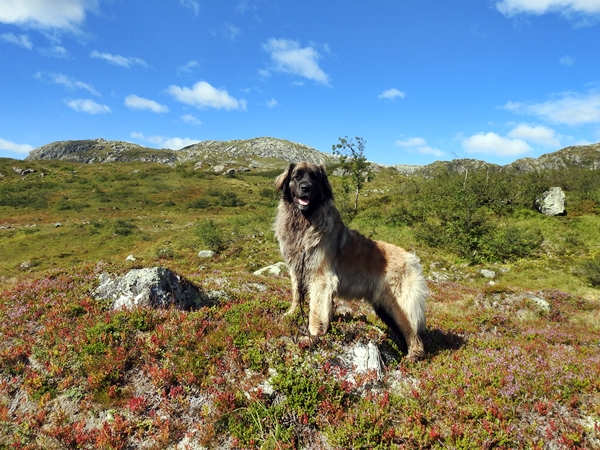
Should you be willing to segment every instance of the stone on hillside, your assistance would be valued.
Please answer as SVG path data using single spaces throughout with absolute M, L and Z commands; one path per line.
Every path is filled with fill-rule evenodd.
M 552 216 L 561 215 L 565 213 L 565 195 L 560 187 L 553 187 L 541 194 L 535 201 L 535 205 L 538 210 L 545 215 Z
M 525 299 L 529 301 L 535 305 L 538 309 L 547 312 L 549 312 L 551 308 L 550 303 L 546 300 L 542 298 L 538 297 L 534 295 L 530 295 L 525 297 Z
M 33 169 L 22 169 L 17 167 L 13 167 L 13 171 L 22 176 L 24 176 L 30 173 L 32 173 L 36 171 Z
M 198 253 L 198 257 L 201 258 L 209 258 L 214 256 L 215 254 L 215 252 L 211 250 L 203 250 Z
M 345 361 L 349 364 L 352 369 L 353 374 L 365 374 L 371 371 L 375 371 L 378 381 L 383 377 L 383 369 L 382 358 L 378 347 L 371 341 L 365 343 L 367 344 L 359 342 L 353 345 L 353 347 L 349 349 L 344 358 Z
M 126 257 L 126 261 L 135 262 L 136 260 L 136 258 L 131 254 Z
M 107 273 L 102 273 L 99 277 L 100 284 L 94 292 L 94 297 L 98 299 L 113 300 L 113 309 L 130 308 L 141 306 L 157 308 L 166 307 L 172 305 L 182 310 L 189 310 L 211 305 L 215 302 L 197 288 L 184 280 L 174 273 L 162 267 L 153 268 L 133 269 L 123 276 L 112 279 Z
M 254 272 L 254 275 L 268 275 L 277 276 L 281 275 L 282 272 L 287 270 L 287 265 L 283 262 L 278 262 L 278 263 L 262 268 Z
M 481 269 L 480 272 L 481 275 L 486 278 L 495 278 L 496 274 L 496 272 L 491 270 L 485 269 Z

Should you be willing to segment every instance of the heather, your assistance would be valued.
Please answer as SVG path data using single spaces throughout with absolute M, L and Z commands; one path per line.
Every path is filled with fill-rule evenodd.
M 228 177 L 200 171 L 184 165 L 173 168 L 153 163 L 83 165 L 58 161 L 28 162 L 38 172 L 22 177 L 9 172 L 16 161 L 0 160 L 0 245 L 0 422 L 0 448 L 269 448 L 600 448 L 600 307 L 598 280 L 600 190 L 593 171 L 547 172 L 533 176 L 484 171 L 464 175 L 445 172 L 416 179 L 384 168 L 365 186 L 356 212 L 353 198 L 345 196 L 340 177 L 331 176 L 338 203 L 349 226 L 417 252 L 423 261 L 431 292 L 427 312 L 426 358 L 415 363 L 406 359 L 403 347 L 365 304 L 339 302 L 331 330 L 312 347 L 297 345 L 306 325 L 302 312 L 283 318 L 291 297 L 287 277 L 253 275 L 254 270 L 279 261 L 278 248 L 270 229 L 277 200 L 271 187 L 277 171 L 255 171 Z M 123 274 L 130 268 L 166 266 L 217 299 L 214 305 L 191 311 L 142 308 L 113 311 L 111 303 L 93 298 L 100 273 Z M 356 373 L 342 361 L 346 350 L 373 341 L 381 351 L 384 373 Z M 568 195 L 568 215 L 546 218 L 532 209 L 532 201 L 544 188 L 560 184 Z M 197 258 L 199 249 L 215 250 L 213 258 Z M 494 278 L 483 277 L 481 269 L 494 271 Z

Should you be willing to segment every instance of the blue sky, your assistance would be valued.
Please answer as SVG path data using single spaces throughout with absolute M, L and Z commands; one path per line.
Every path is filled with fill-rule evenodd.
M 203 140 L 226 140 L 270 136 L 301 143 L 329 152 L 342 136 L 365 138 L 367 159 L 384 164 L 421 164 L 466 157 L 504 165 L 520 157 L 535 157 L 567 146 L 600 141 L 600 0 L 395 0 L 367 1 L 183 0 L 0 0 L 0 157 L 25 158 L 31 149 L 54 141 L 99 138 L 129 141 L 155 148 L 179 148 Z

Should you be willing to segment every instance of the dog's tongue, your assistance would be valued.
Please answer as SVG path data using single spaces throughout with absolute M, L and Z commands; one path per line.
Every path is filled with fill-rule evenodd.
M 305 206 L 309 205 L 309 200 L 304 198 L 298 198 L 298 203 L 303 206 Z

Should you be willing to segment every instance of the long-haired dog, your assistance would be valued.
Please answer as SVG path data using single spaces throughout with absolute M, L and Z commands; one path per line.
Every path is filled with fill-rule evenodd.
M 333 300 L 335 296 L 345 299 L 365 299 L 371 304 L 378 315 L 396 334 L 400 333 L 406 340 L 409 358 L 416 359 L 425 355 L 424 346 L 419 334 L 425 332 L 425 302 L 428 291 L 419 260 L 415 255 L 389 243 L 372 240 L 345 226 L 333 201 L 333 193 L 324 168 L 311 163 L 292 163 L 276 180 L 276 187 L 282 193 L 274 228 L 282 255 L 289 267 L 292 289 L 292 303 L 288 313 L 293 312 L 306 294 L 309 299 L 309 333 L 315 336 L 326 332 L 333 316 Z

